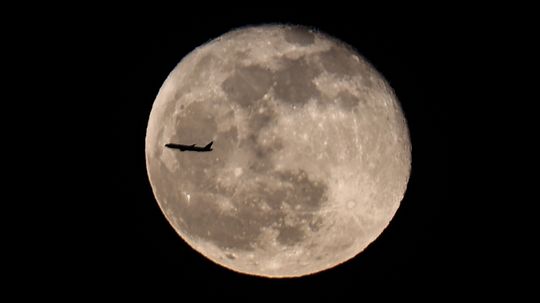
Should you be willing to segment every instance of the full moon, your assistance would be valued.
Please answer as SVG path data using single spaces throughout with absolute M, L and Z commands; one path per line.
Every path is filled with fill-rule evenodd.
M 306 27 L 283 25 L 267 25 L 241 28 L 227 33 L 197 48 L 180 61 L 164 82 L 153 104 L 148 123 L 146 138 L 146 165 L 153 192 L 164 215 L 182 239 L 194 249 L 217 264 L 241 273 L 270 277 L 297 277 L 329 269 L 352 258 L 361 252 L 383 232 L 395 214 L 405 193 L 411 167 L 411 147 L 407 125 L 399 103 L 393 91 L 380 73 L 350 46 L 321 32 Z M 208 152 L 182 151 L 165 147 L 168 143 L 203 146 L 214 140 L 213 150 Z

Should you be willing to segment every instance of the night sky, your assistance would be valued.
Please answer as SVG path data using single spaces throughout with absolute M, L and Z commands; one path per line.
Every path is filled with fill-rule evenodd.
M 125 21 L 117 21 L 114 16 L 93 19 L 80 29 L 79 36 L 65 52 L 66 57 L 78 68 L 88 69 L 81 87 L 82 101 L 72 109 L 81 113 L 78 123 L 83 125 L 77 135 L 81 140 L 74 146 L 82 151 L 66 160 L 85 161 L 85 182 L 78 182 L 75 174 L 69 182 L 74 205 L 70 211 L 64 210 L 62 216 L 71 218 L 60 227 L 65 252 L 55 257 L 57 267 L 64 269 L 67 280 L 94 276 L 97 285 L 168 283 L 177 284 L 177 292 L 188 292 L 194 287 L 226 293 L 245 293 L 246 289 L 258 291 L 309 293 L 309 297 L 348 296 L 368 284 L 409 283 L 420 285 L 448 280 L 455 272 L 459 247 L 449 225 L 451 221 L 446 209 L 450 206 L 449 192 L 447 127 L 449 102 L 445 88 L 452 62 L 446 59 L 450 53 L 451 30 L 442 25 L 436 16 L 422 19 L 387 22 L 374 14 L 364 19 L 359 11 L 329 13 L 322 8 L 316 12 L 272 9 L 264 13 L 254 13 L 250 10 L 207 14 L 200 12 L 159 23 L 135 16 Z M 387 79 L 400 101 L 408 122 L 412 145 L 412 171 L 406 194 L 396 215 L 386 230 L 362 254 L 335 268 L 302 278 L 274 280 L 243 275 L 216 265 L 189 247 L 176 233 L 162 214 L 154 198 L 145 167 L 145 133 L 151 106 L 163 81 L 181 59 L 196 47 L 236 27 L 257 24 L 282 22 L 314 27 L 353 46 Z

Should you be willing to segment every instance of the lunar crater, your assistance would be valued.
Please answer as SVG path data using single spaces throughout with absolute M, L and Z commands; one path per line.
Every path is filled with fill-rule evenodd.
M 304 28 L 298 27 L 289 27 L 284 30 L 284 39 L 288 42 L 294 44 L 296 44 L 302 46 L 307 46 L 313 44 L 315 40 L 315 35 L 309 30 Z
M 352 52 L 347 47 L 341 46 L 334 46 L 328 50 L 323 52 L 319 54 L 319 59 L 325 71 L 342 76 L 353 76 L 357 75 L 362 74 L 364 68 L 359 68 L 360 63 L 355 58 Z
M 283 68 L 276 72 L 275 78 L 276 82 L 274 89 L 275 97 L 279 100 L 286 103 L 294 105 L 302 105 L 307 103 L 311 99 L 317 99 L 319 96 L 319 91 L 312 80 L 321 72 L 317 68 L 310 64 L 308 64 L 304 58 L 294 60 L 284 59 L 282 64 Z
M 254 102 L 262 98 L 270 88 L 273 82 L 273 73 L 267 69 L 259 65 L 252 65 L 248 66 L 244 66 L 238 67 L 234 70 L 233 74 L 222 83 L 222 87 L 228 98 L 242 107 L 248 107 L 252 106 Z

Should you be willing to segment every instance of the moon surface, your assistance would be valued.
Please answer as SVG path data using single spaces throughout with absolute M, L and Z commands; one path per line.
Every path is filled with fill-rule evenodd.
M 327 35 L 305 27 L 280 25 L 268 25 L 241 28 L 225 34 L 192 51 L 172 71 L 161 88 L 152 107 L 146 134 L 146 165 L 153 192 L 163 213 L 180 236 L 193 248 L 214 262 L 237 272 L 266 277 L 295 277 L 322 271 L 348 260 L 361 252 L 382 233 L 395 214 L 405 193 L 411 166 L 411 148 L 407 124 L 396 96 L 384 78 L 362 57 L 349 46 Z M 164 147 L 168 143 L 207 145 L 212 139 L 214 143 L 212 152 L 182 152 Z

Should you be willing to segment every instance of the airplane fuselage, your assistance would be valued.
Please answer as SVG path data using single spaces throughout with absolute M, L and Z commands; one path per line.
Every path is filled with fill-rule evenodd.
M 209 144 L 203 147 L 197 147 L 195 144 L 191 145 L 186 145 L 170 143 L 164 145 L 167 147 L 173 149 L 178 149 L 183 152 L 184 151 L 204 152 L 208 152 L 213 150 L 211 146 L 213 142 L 210 142 Z

